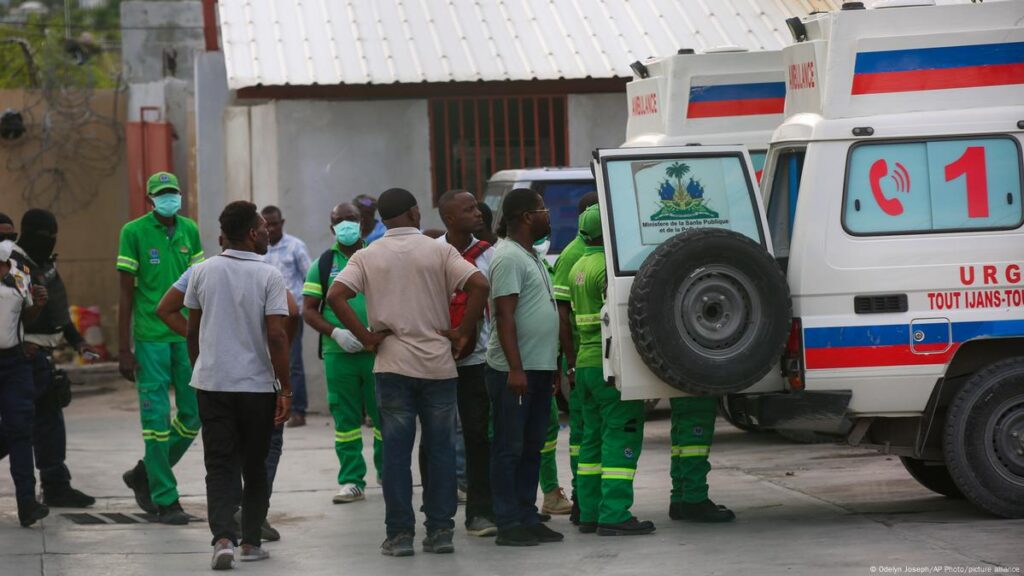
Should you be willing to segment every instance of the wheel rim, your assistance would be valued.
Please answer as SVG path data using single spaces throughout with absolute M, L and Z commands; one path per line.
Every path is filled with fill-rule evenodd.
M 986 428 L 986 437 L 991 440 L 987 444 L 987 455 L 992 468 L 1009 481 L 1018 485 L 1024 485 L 1024 394 L 1010 398 L 1005 401 L 994 410 Z
M 729 358 L 744 349 L 753 338 L 762 315 L 760 298 L 750 278 L 735 268 L 723 265 L 712 265 L 698 270 L 682 282 L 675 294 L 673 314 L 676 327 L 684 342 L 692 349 L 704 355 L 717 358 Z

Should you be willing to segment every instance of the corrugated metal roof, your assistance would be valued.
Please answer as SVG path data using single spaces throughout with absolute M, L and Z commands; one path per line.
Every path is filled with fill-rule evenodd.
M 791 40 L 783 20 L 815 11 L 835 9 L 840 0 L 219 0 L 221 32 L 230 89 L 262 85 L 325 85 L 630 77 L 629 63 L 644 58 L 671 54 L 684 47 L 700 50 L 729 44 L 754 50 L 779 48 Z

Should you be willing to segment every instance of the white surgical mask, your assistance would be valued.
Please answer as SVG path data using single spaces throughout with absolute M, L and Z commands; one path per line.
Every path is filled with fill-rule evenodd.
M 545 258 L 550 248 L 551 243 L 550 241 L 550 237 L 545 237 L 534 244 L 533 248 L 536 254 L 541 258 Z
M 0 262 L 5 262 L 9 260 L 10 256 L 13 252 L 14 248 L 14 244 L 11 240 L 6 240 L 0 243 Z

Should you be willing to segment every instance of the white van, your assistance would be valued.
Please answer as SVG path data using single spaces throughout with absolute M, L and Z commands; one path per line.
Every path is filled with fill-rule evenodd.
M 783 50 L 787 86 L 784 123 L 774 132 L 762 183 L 768 218 L 761 226 L 741 205 L 743 176 L 724 162 L 725 150 L 687 147 L 601 151 L 598 180 L 610 242 L 606 369 L 629 399 L 665 393 L 653 376 L 686 393 L 738 393 L 739 417 L 759 426 L 843 434 L 851 444 L 874 447 L 899 456 L 916 480 L 940 494 L 965 497 L 995 515 L 1024 518 L 1024 212 L 1021 207 L 1024 94 L 1024 1 L 942 6 L 907 6 L 934 3 L 901 1 L 866 10 L 861 3 L 847 3 L 844 10 L 787 22 L 797 43 Z M 691 172 L 702 157 L 714 160 L 702 175 L 705 189 L 728 190 L 712 199 L 728 207 L 697 223 L 658 221 L 649 172 L 686 163 Z M 775 253 L 793 298 L 781 291 L 750 249 L 714 240 L 704 226 L 726 228 Z M 785 380 L 758 377 L 775 361 L 781 318 L 788 322 L 790 301 L 793 314 L 783 360 Z M 664 145 L 671 138 L 653 137 L 644 143 Z M 654 110 L 643 99 L 638 111 Z
M 505 195 L 510 191 L 517 188 L 530 188 L 541 194 L 550 213 L 551 225 L 550 245 L 547 254 L 548 261 L 553 264 L 556 258 L 577 233 L 577 205 L 582 197 L 596 189 L 593 175 L 588 167 L 543 167 L 539 168 L 511 169 L 498 171 L 489 178 L 482 200 L 493 210 L 495 227 L 501 218 L 501 205 Z
M 786 122 L 774 133 L 763 184 L 776 255 L 786 268 L 795 317 L 785 361 L 787 392 L 749 397 L 750 419 L 771 426 L 845 432 L 851 444 L 871 446 L 899 456 L 920 483 L 942 494 L 965 497 L 992 514 L 1024 517 L 1024 233 L 1021 203 L 1024 114 L 1024 1 L 952 6 L 910 6 L 904 1 L 894 8 L 838 11 L 789 22 L 797 43 L 783 50 L 788 73 Z
M 595 169 L 606 230 L 609 279 L 607 300 L 605 376 L 622 388 L 623 399 L 674 398 L 688 393 L 733 392 L 759 382 L 756 388 L 778 389 L 782 377 L 770 368 L 778 362 L 790 322 L 784 279 L 770 255 L 771 243 L 757 182 L 761 167 L 753 162 L 747 150 L 763 155 L 773 130 L 781 123 L 786 88 L 780 51 L 748 52 L 726 47 L 697 55 L 689 51 L 632 65 L 636 78 L 627 85 L 629 117 L 626 142 L 622 149 L 596 151 Z M 677 379 L 698 379 L 717 388 L 695 390 Z M 684 271 L 711 271 L 693 279 L 679 278 Z M 694 248 L 701 252 L 695 260 L 687 254 Z M 751 314 L 765 319 L 750 324 Z M 754 270 L 737 270 L 750 265 Z
M 627 85 L 628 122 L 626 143 L 619 149 L 596 151 L 595 166 L 606 233 L 609 282 L 607 299 L 605 376 L 620 387 L 624 399 L 669 398 L 696 392 L 728 392 L 750 388 L 776 390 L 782 385 L 777 366 L 789 327 L 789 305 L 784 279 L 770 254 L 772 247 L 757 183 L 761 166 L 751 161 L 748 149 L 763 157 L 772 133 L 783 120 L 785 80 L 781 52 L 752 52 L 726 47 L 698 55 L 688 51 L 669 57 L 633 64 L 635 79 Z M 679 382 L 679 378 L 699 381 L 715 389 L 695 389 Z M 702 270 L 709 272 L 688 279 L 679 276 Z M 752 313 L 765 321 L 748 322 Z

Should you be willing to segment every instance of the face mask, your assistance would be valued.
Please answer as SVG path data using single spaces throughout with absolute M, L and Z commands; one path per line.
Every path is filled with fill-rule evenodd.
M 4 241 L 0 242 L 0 262 L 4 262 L 8 261 L 13 251 L 14 247 L 14 243 L 8 239 Z
M 18 244 L 32 260 L 37 266 L 41 266 L 50 261 L 56 242 L 56 237 L 43 233 L 33 233 L 30 231 L 24 231 Z
M 181 194 L 171 193 L 158 196 L 152 198 L 155 210 L 158 214 L 164 217 L 171 217 L 178 213 L 181 207 Z
M 550 248 L 550 238 L 546 236 L 534 243 L 533 248 L 534 250 L 540 258 L 545 258 Z
M 360 223 L 349 221 L 343 221 L 333 227 L 337 241 L 344 246 L 351 246 L 360 240 Z

